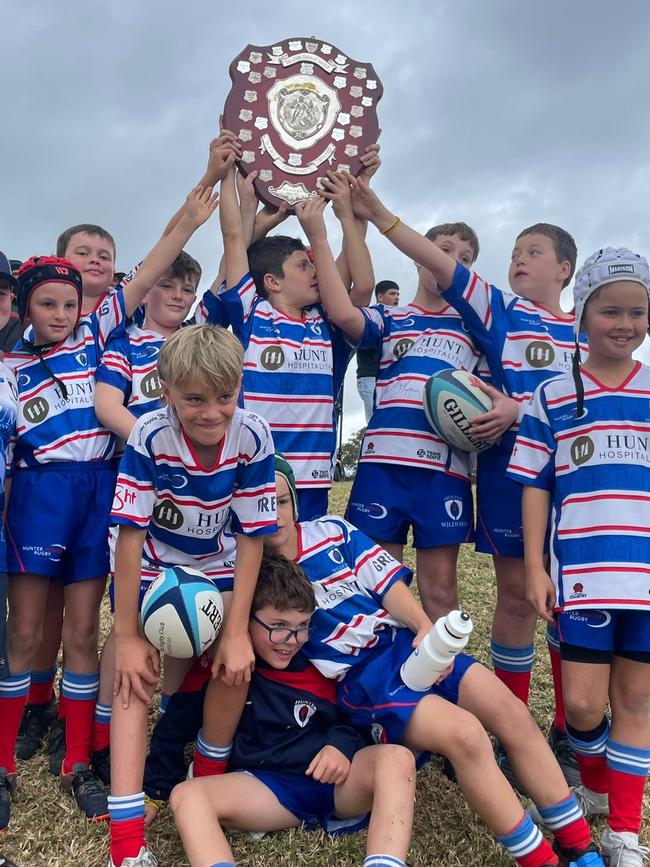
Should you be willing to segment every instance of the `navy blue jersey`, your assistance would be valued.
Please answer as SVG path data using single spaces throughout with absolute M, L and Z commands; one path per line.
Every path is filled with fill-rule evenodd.
M 362 735 L 345 722 L 336 708 L 336 684 L 319 673 L 302 654 L 298 653 L 285 670 L 273 669 L 258 658 L 241 720 L 235 736 L 228 770 L 265 770 L 302 775 L 318 752 L 328 744 L 338 749 L 350 760 L 366 743 Z M 196 737 L 202 721 L 204 689 L 197 689 L 201 681 L 196 664 L 189 675 L 195 687 L 193 691 L 187 691 L 186 684 L 171 697 L 165 713 L 155 727 L 145 768 L 144 785 L 146 794 L 155 799 L 167 799 L 174 785 L 185 779 L 186 771 L 184 756 L 185 745 Z M 210 676 L 206 668 L 205 681 Z

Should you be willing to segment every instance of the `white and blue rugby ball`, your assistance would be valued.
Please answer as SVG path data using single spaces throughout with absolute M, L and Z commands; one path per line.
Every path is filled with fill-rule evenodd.
M 477 440 L 471 434 L 470 422 L 478 416 L 492 409 L 492 402 L 487 394 L 481 391 L 477 384 L 478 380 L 476 376 L 465 371 L 453 369 L 445 369 L 431 376 L 425 384 L 423 395 L 424 411 L 433 430 L 452 447 L 464 452 L 481 452 L 493 444 Z
M 216 586 L 202 573 L 189 567 L 170 567 L 161 572 L 154 580 L 144 595 L 141 607 L 141 622 L 147 640 L 162 653 L 177 658 L 189 658 L 200 655 L 215 641 L 223 622 L 224 613 L 222 596 Z

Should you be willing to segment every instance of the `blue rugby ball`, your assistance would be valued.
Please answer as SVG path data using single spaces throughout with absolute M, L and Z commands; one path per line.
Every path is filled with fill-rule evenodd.
M 493 444 L 474 439 L 471 432 L 470 423 L 474 418 L 492 409 L 492 402 L 487 394 L 481 391 L 477 384 L 478 380 L 476 376 L 465 371 L 453 369 L 445 369 L 431 376 L 425 384 L 423 395 L 424 411 L 433 430 L 452 447 L 464 452 L 479 452 L 488 448 Z
M 200 655 L 214 642 L 223 622 L 223 601 L 219 591 L 210 579 L 197 570 L 181 566 L 164 569 L 154 580 L 144 595 L 141 607 L 141 621 L 146 638 L 162 653 L 177 658 L 189 658 Z

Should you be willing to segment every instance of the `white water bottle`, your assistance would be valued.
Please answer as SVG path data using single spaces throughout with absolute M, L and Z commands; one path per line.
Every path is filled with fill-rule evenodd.
M 425 692 L 429 689 L 451 663 L 457 654 L 465 649 L 474 625 L 468 614 L 459 610 L 454 610 L 439 618 L 430 631 L 403 664 L 400 672 L 402 680 L 406 686 L 415 691 Z

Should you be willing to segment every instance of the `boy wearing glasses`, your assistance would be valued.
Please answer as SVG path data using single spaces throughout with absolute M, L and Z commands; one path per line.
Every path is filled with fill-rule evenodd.
M 221 827 L 257 832 L 294 828 L 357 829 L 371 809 L 365 865 L 403 867 L 411 832 L 415 786 L 414 758 L 410 751 L 397 745 L 365 746 L 360 734 L 343 721 L 336 709 L 336 684 L 319 673 L 302 654 L 301 647 L 307 640 L 315 599 L 312 586 L 299 566 L 278 555 L 265 555 L 251 608 L 250 631 L 256 662 L 246 704 L 234 741 L 228 774 L 187 780 L 173 789 L 170 802 L 191 867 L 234 867 L 233 855 Z M 166 724 L 175 695 L 161 723 Z

